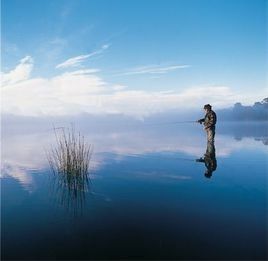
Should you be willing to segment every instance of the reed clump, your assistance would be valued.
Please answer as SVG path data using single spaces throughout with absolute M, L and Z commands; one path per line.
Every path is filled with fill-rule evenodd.
M 76 132 L 74 128 L 54 128 L 54 132 L 56 141 L 54 146 L 52 146 L 47 156 L 49 164 L 54 175 L 57 175 L 60 180 L 61 185 L 65 185 L 66 186 L 75 193 L 79 190 L 85 190 L 88 184 L 89 178 L 88 176 L 89 172 L 89 167 L 90 161 L 92 154 L 92 145 L 87 143 L 84 137 L 80 132 Z
M 76 132 L 74 127 L 72 125 L 71 128 L 53 128 L 55 138 L 55 142 L 48 151 L 46 151 L 47 158 L 52 172 L 51 181 L 52 190 L 56 202 L 64 206 L 68 211 L 72 211 L 74 215 L 82 213 L 86 199 L 86 192 L 88 192 L 90 187 L 89 168 L 93 150 L 93 146 L 91 144 L 87 143 L 84 137 L 80 132 Z

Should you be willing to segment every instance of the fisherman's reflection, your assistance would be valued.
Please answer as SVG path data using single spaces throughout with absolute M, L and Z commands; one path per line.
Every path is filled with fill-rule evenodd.
M 206 178 L 210 178 L 212 177 L 212 173 L 217 169 L 217 162 L 216 158 L 215 147 L 214 142 L 208 142 L 207 145 L 206 153 L 205 153 L 203 158 L 196 159 L 197 162 L 201 162 L 205 163 L 205 165 L 207 169 L 204 174 L 204 175 Z

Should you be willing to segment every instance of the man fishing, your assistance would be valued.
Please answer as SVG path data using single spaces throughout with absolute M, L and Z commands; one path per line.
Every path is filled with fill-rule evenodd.
M 212 110 L 212 106 L 210 104 L 206 104 L 205 106 L 204 104 L 205 117 L 201 119 L 197 120 L 197 122 L 204 125 L 204 129 L 207 133 L 207 141 L 211 143 L 215 142 L 214 141 L 215 133 L 215 126 L 217 121 L 217 117 L 215 112 Z

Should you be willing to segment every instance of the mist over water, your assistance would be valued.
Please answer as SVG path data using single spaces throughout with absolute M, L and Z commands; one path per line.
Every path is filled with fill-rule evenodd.
M 248 122 L 238 123 L 218 122 L 216 132 L 214 156 L 216 163 L 210 177 L 206 176 L 208 169 L 206 162 L 198 161 L 208 151 L 205 134 L 200 125 L 195 123 L 175 122 L 171 119 L 159 119 L 153 121 L 127 120 L 95 121 L 75 120 L 74 125 L 94 147 L 89 174 L 90 182 L 88 188 L 75 193 L 66 187 L 59 185 L 57 178 L 52 176 L 45 152 L 55 140 L 51 122 L 8 123 L 3 126 L 2 135 L 3 144 L 2 163 L 2 255 L 5 259 L 139 259 L 265 259 L 267 240 L 265 228 L 267 224 L 267 167 L 268 145 L 267 122 Z M 72 120 L 62 121 L 54 127 L 69 127 Z

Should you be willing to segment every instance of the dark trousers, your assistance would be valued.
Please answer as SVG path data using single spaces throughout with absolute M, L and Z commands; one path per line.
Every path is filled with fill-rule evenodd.
M 214 142 L 215 132 L 215 127 L 210 127 L 212 128 L 209 128 L 206 130 L 207 134 L 207 142 L 213 143 Z

